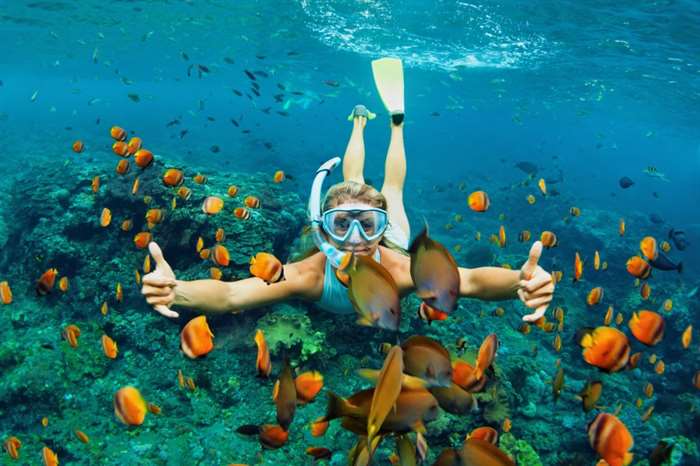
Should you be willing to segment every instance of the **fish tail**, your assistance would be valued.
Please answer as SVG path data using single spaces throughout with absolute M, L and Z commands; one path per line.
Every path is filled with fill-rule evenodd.
M 325 420 L 328 421 L 335 419 L 339 417 L 343 417 L 346 410 L 346 401 L 342 397 L 330 391 L 328 393 L 328 400 L 327 409 L 325 417 Z

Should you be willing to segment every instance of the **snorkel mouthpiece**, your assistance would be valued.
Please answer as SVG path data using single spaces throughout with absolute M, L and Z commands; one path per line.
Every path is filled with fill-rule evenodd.
M 312 233 L 314 242 L 321 252 L 323 252 L 334 268 L 339 269 L 345 268 L 348 264 L 349 253 L 341 251 L 327 241 L 321 233 L 322 218 L 321 205 L 322 186 L 327 175 L 336 167 L 340 164 L 341 160 L 339 157 L 334 157 L 323 164 L 319 167 L 314 178 L 311 189 L 308 206 L 308 213 L 311 224 Z

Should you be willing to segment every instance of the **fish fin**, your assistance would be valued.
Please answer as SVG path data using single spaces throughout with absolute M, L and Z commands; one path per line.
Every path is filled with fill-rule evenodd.
M 625 454 L 623 460 L 623 465 L 626 466 L 630 464 L 632 462 L 634 454 L 633 456 L 633 454 L 628 452 L 628 453 Z
M 373 323 L 368 319 L 364 317 L 361 317 L 356 320 L 357 325 L 366 326 L 370 327 L 373 326 Z
M 378 379 L 379 373 L 381 371 L 374 369 L 365 368 L 361 368 L 356 370 L 356 374 L 368 380 L 376 383 Z

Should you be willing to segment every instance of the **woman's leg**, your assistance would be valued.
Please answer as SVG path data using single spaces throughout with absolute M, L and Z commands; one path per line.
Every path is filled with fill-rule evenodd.
M 363 172 L 365 156 L 365 149 L 363 133 L 367 120 L 364 116 L 356 116 L 353 120 L 353 127 L 351 135 L 347 145 L 343 160 L 343 173 L 344 181 L 352 181 L 364 183 L 364 179 Z
M 406 173 L 406 160 L 403 135 L 403 123 L 396 125 L 391 123 L 391 137 L 385 163 L 385 172 L 384 183 L 381 190 L 387 201 L 387 210 L 389 219 L 393 226 L 401 229 L 410 239 L 410 228 L 403 201 L 403 190 Z

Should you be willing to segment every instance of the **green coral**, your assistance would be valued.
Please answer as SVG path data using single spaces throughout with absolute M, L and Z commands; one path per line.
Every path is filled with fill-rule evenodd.
M 516 464 L 524 466 L 542 466 L 543 464 L 538 454 L 530 444 L 524 440 L 518 439 L 511 433 L 505 433 L 500 436 L 499 443 L 499 448 L 508 455 L 515 460 Z
M 699 456 L 697 444 L 692 440 L 680 435 L 676 436 L 664 438 L 661 440 L 669 445 L 673 445 L 673 449 L 669 459 L 661 464 L 664 466 L 673 466 L 687 464 L 693 464 L 692 457 L 696 462 Z
M 269 350 L 274 354 L 281 346 L 290 349 L 298 345 L 302 347 L 300 357 L 302 361 L 321 351 L 325 346 L 325 333 L 313 330 L 310 318 L 305 312 L 287 304 L 280 304 L 273 307 L 274 312 L 268 313 L 257 321 L 257 328 L 263 330 Z

